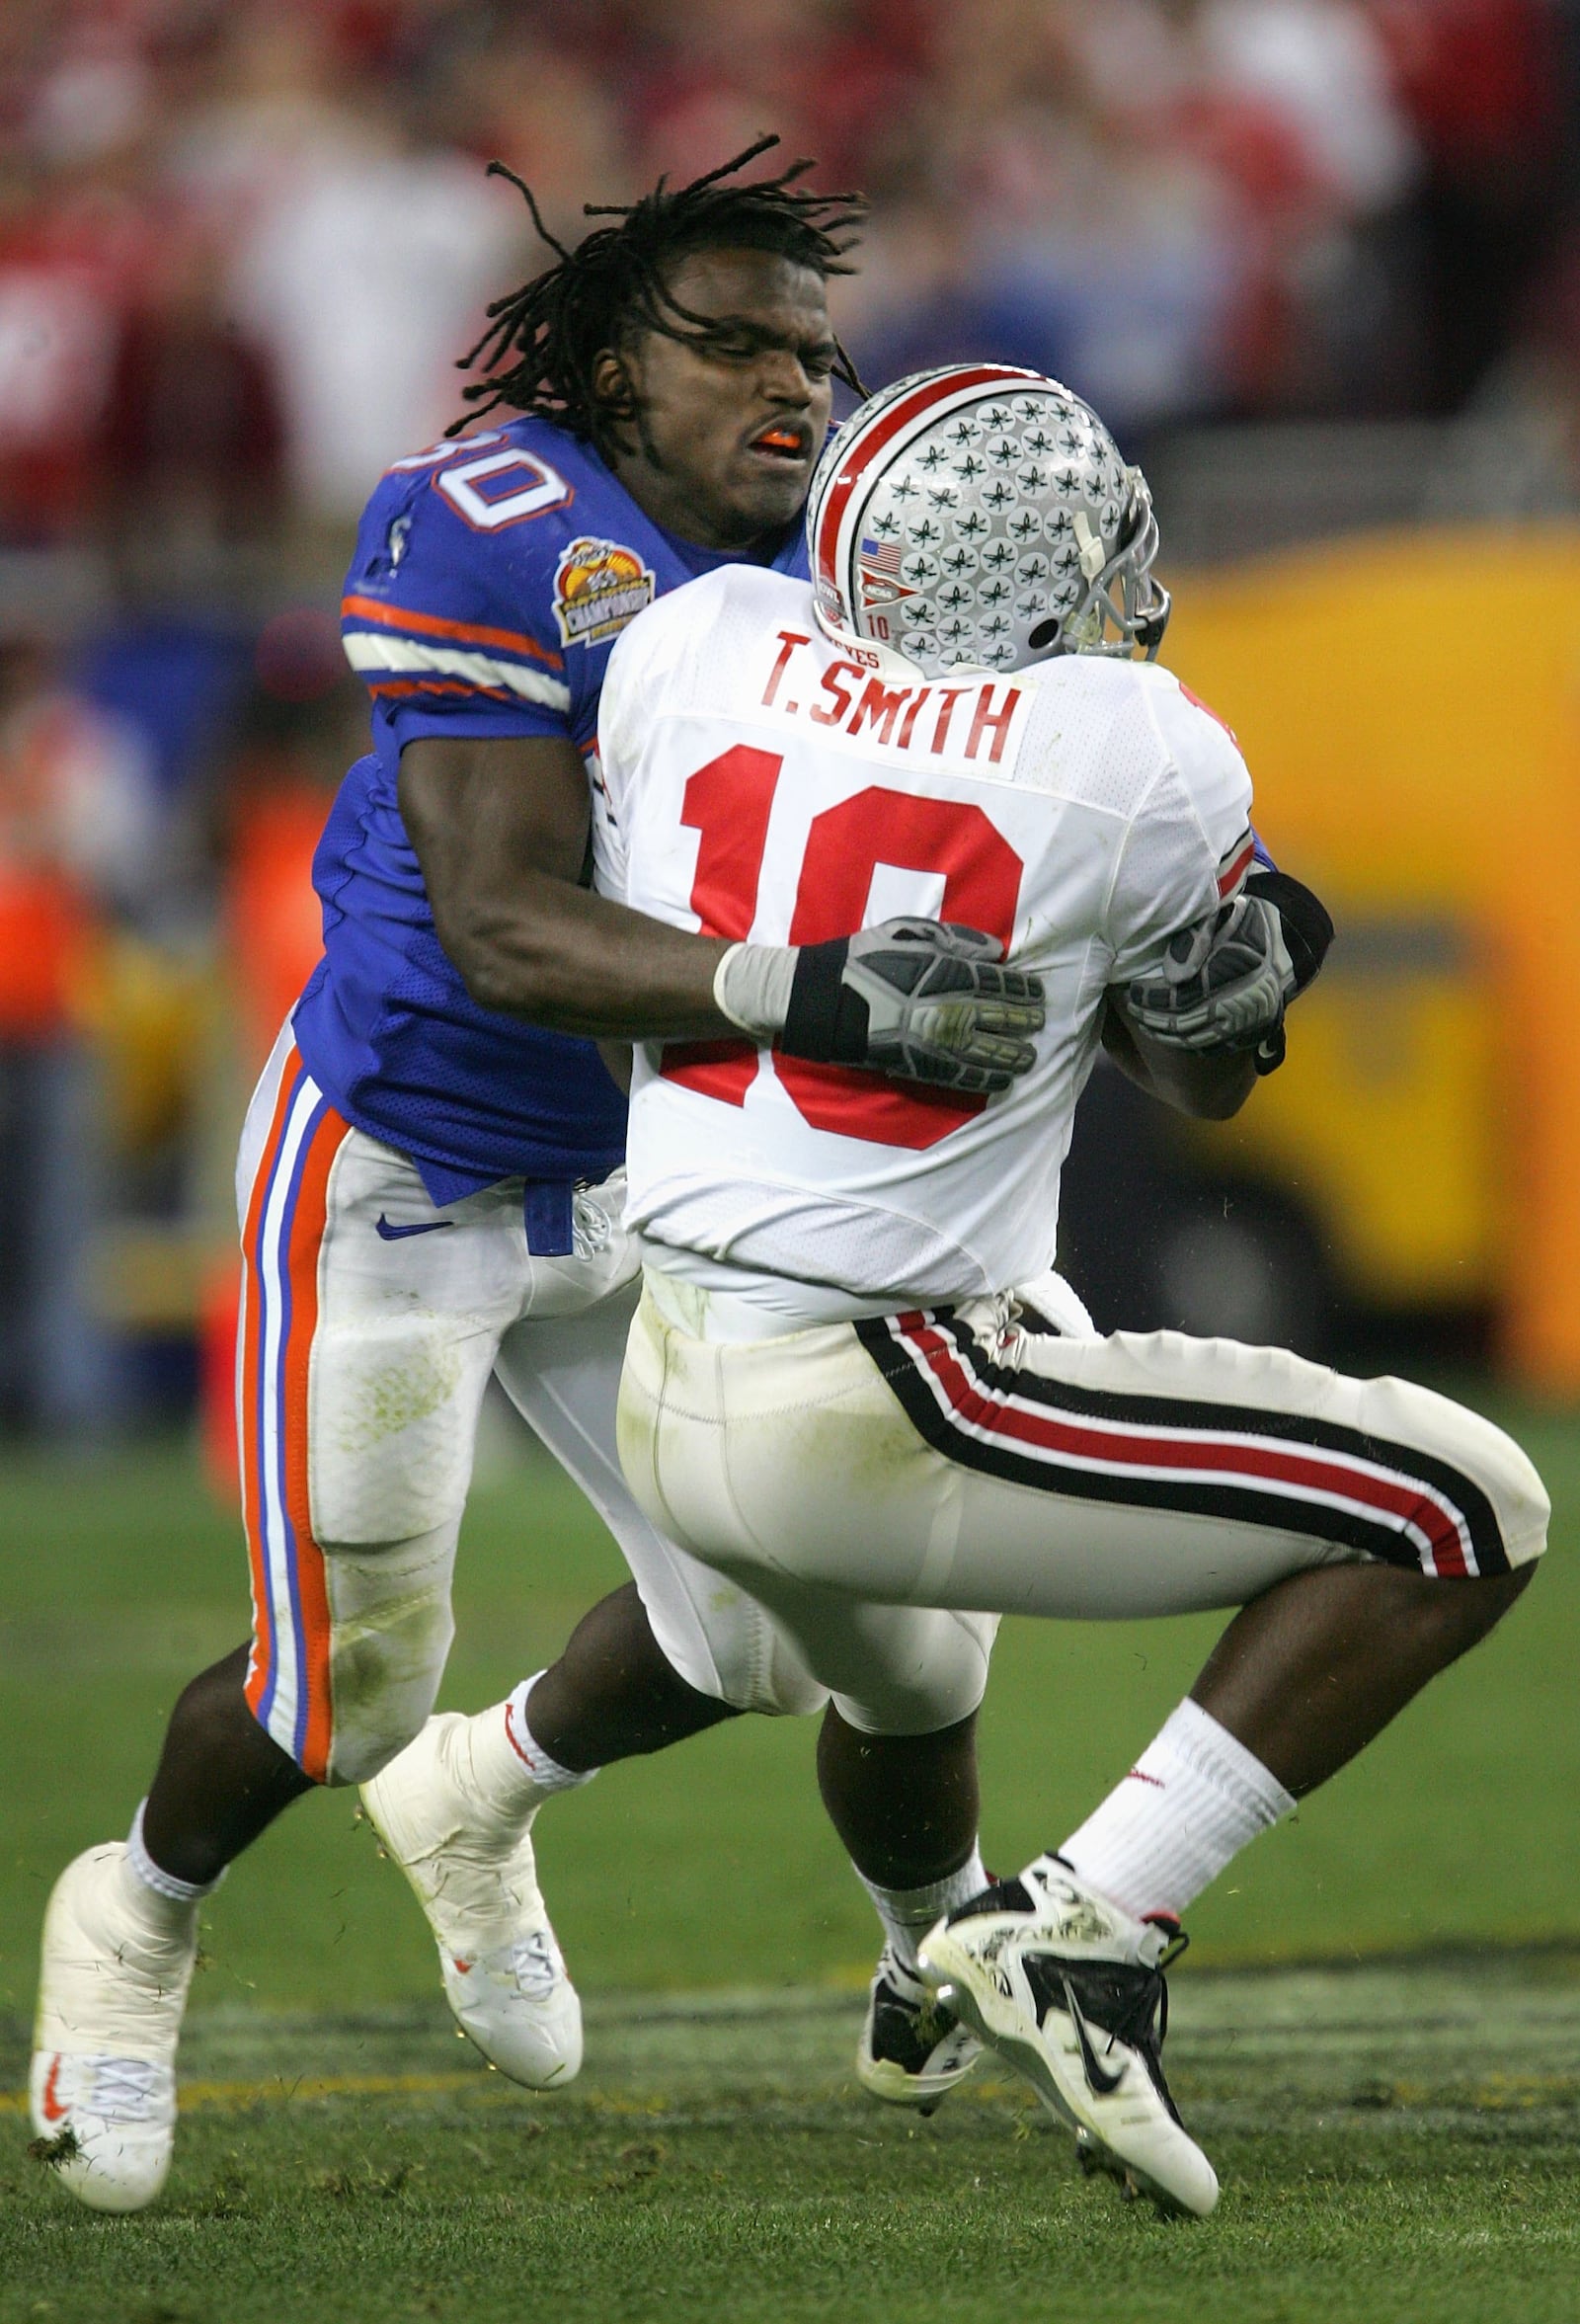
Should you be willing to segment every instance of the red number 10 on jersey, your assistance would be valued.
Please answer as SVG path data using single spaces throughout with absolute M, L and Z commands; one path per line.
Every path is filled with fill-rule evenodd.
M 975 926 L 1009 944 L 1020 891 L 1023 862 L 981 809 L 969 803 L 937 800 L 874 784 L 812 819 L 788 937 L 793 944 L 816 943 L 851 933 L 861 927 L 874 873 L 880 865 L 944 876 L 942 919 Z M 705 934 L 744 941 L 752 924 L 772 804 L 784 761 L 781 755 L 738 744 L 697 770 L 685 784 L 681 822 L 701 835 L 690 902 Z M 986 1100 L 885 1080 L 862 1070 L 814 1064 L 775 1053 L 771 1069 L 798 1110 L 815 1128 L 872 1143 L 919 1150 L 928 1148 L 983 1110 Z M 741 1106 L 764 1062 L 757 1048 L 744 1040 L 666 1044 L 661 1071 L 666 1078 L 724 1102 Z

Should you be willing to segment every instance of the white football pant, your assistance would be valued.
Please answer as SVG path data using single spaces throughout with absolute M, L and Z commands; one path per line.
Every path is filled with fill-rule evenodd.
M 632 1571 L 661 1649 L 690 1686 L 747 1711 L 816 1712 L 827 1699 L 773 1623 L 751 1599 L 662 1539 L 631 1499 L 615 1452 L 615 1410 L 622 1352 L 637 1294 L 636 1264 L 621 1230 L 622 1174 L 577 1197 L 577 1254 L 548 1258 L 528 1252 L 519 1179 L 435 1210 L 412 1162 L 343 1121 L 308 1075 L 286 1025 L 256 1091 L 241 1139 L 237 1184 L 245 1269 L 237 1379 L 243 1491 L 255 1616 L 247 1696 L 265 1728 L 316 1781 L 364 1782 L 418 1732 L 432 1709 L 451 1639 L 450 1580 L 483 1396 L 491 1372 L 608 1525 Z
M 1543 1549 L 1549 1502 L 1531 1461 L 1502 1430 L 1445 1398 L 1397 1379 L 1355 1380 L 1282 1350 L 1163 1332 L 1095 1335 L 1056 1277 L 1029 1288 L 1025 1310 L 1009 1297 L 749 1340 L 697 1336 L 695 1295 L 651 1270 L 630 1337 L 620 1402 L 619 1450 L 634 1492 L 654 1523 L 770 1609 L 847 1721 L 872 1732 L 925 1731 L 963 1718 L 981 1698 L 985 1650 L 973 1658 L 970 1618 L 944 1612 L 951 1606 L 1068 1619 L 1116 1619 L 1236 1607 L 1301 1568 L 1373 1558 L 1441 1577 L 1447 1588 L 1532 1561 Z

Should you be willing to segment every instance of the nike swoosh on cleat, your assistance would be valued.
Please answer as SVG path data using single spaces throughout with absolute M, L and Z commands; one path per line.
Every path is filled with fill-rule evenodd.
M 404 1224 L 392 1224 L 381 1213 L 375 1224 L 375 1230 L 381 1240 L 394 1241 L 453 1227 L 456 1222 L 449 1220 L 441 1220 Z
M 56 2086 L 63 2058 L 57 2053 L 54 2057 L 44 2084 L 40 2100 L 40 2110 L 46 2122 L 54 2123 L 64 2120 L 69 2111 L 68 2107 L 58 2101 Z
M 1099 2065 L 1084 2018 L 1068 1978 L 1064 1976 L 1062 1983 L 1067 2010 L 1076 2033 L 1088 2085 L 1096 2095 L 1107 2096 L 1117 2090 L 1124 2078 L 1124 2067 L 1113 2073 Z

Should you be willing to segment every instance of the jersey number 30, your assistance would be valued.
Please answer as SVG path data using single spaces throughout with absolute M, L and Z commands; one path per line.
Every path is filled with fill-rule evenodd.
M 789 934 L 792 944 L 816 943 L 850 933 L 861 926 L 875 870 L 881 865 L 944 876 L 943 919 L 975 926 L 1010 944 L 1023 869 L 1022 861 L 979 807 L 871 786 L 814 818 L 809 830 Z M 751 746 L 736 745 L 704 765 L 685 784 L 681 822 L 701 834 L 690 903 L 704 934 L 744 941 L 753 922 L 771 809 L 784 759 Z M 771 1069 L 800 1113 L 815 1128 L 867 1142 L 918 1150 L 928 1148 L 983 1110 L 986 1098 L 964 1098 L 915 1083 L 894 1083 L 866 1071 L 814 1064 L 775 1053 Z M 760 1052 L 747 1040 L 666 1045 L 661 1071 L 665 1077 L 724 1102 L 742 1106 L 762 1063 Z

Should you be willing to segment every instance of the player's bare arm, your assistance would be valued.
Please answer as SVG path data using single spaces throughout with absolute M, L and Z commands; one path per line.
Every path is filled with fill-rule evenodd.
M 1030 1037 L 1043 1023 L 1038 978 L 997 966 L 997 943 L 924 921 L 894 922 L 838 943 L 797 947 L 737 945 L 675 929 L 580 886 L 591 825 L 586 778 L 576 748 L 559 738 L 425 739 L 412 743 L 402 756 L 398 803 L 425 878 L 438 938 L 478 1003 L 555 1029 L 607 1039 L 774 1037 L 793 1054 L 986 1092 L 1003 1089 L 1035 1062 Z
M 1032 1064 L 1028 1035 L 1042 1024 L 1036 981 L 955 955 L 939 970 L 966 1010 L 953 1037 L 940 1045 L 934 1015 L 918 1043 L 908 995 L 837 962 L 745 947 L 719 979 L 729 944 L 658 924 L 581 886 L 591 819 L 585 772 L 578 750 L 565 738 L 429 739 L 413 741 L 402 754 L 398 803 L 424 876 L 439 938 L 477 1003 L 557 1030 L 616 1039 L 782 1036 L 801 1054 L 991 1092 Z M 663 307 L 665 328 L 638 328 L 592 359 L 588 386 L 606 459 L 633 500 L 655 521 L 707 549 L 750 555 L 797 516 L 828 428 L 834 373 L 853 377 L 830 324 L 823 274 L 776 251 L 746 247 L 697 249 L 650 288 Z M 911 946 L 951 948 L 921 928 Z
M 440 941 L 479 1005 L 521 1016 L 549 1028 L 604 1037 L 721 1037 L 737 1031 L 713 999 L 713 982 L 727 943 L 668 927 L 581 886 L 590 823 L 587 778 L 579 753 L 566 739 L 545 737 L 491 740 L 421 739 L 402 754 L 398 802 L 421 865 Z
M 402 753 L 400 810 L 425 877 L 440 940 L 478 1003 L 560 1030 L 617 1038 L 726 1036 L 741 1029 L 716 1003 L 712 986 L 727 944 L 661 925 L 582 887 L 591 818 L 581 755 L 566 737 L 419 740 Z M 641 509 L 658 522 L 708 549 L 748 552 L 798 515 L 829 424 L 832 377 L 841 361 L 820 273 L 772 250 L 708 248 L 690 253 L 658 287 L 668 329 L 634 331 L 595 356 L 590 371 L 610 466 Z
M 1285 1011 L 1318 975 L 1335 931 L 1326 910 L 1312 891 L 1284 872 L 1253 873 L 1245 891 L 1212 918 L 1173 939 L 1160 972 L 1109 995 L 1101 1035 L 1109 1056 L 1139 1087 L 1184 1114 L 1201 1119 L 1227 1120 L 1241 1108 L 1259 1077 L 1277 1069 L 1285 1058 Z

